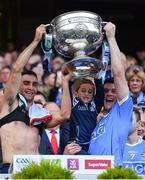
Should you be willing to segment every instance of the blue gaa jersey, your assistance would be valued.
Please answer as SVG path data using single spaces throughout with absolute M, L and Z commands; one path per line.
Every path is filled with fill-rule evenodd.
M 132 99 L 129 95 L 122 100 L 123 101 L 117 102 L 116 102 L 108 114 L 101 119 L 94 130 L 92 134 L 92 135 L 89 148 L 89 154 L 94 155 L 114 155 L 115 159 L 115 164 L 121 166 L 123 165 L 122 162 L 124 147 L 127 140 L 127 138 L 132 126 L 132 118 L 133 106 Z
M 96 122 L 97 114 L 96 106 L 94 102 L 94 101 L 89 102 L 91 103 L 86 103 L 86 104 L 80 101 L 76 98 L 74 98 L 73 101 L 73 106 L 70 119 L 70 139 L 72 140 L 77 139 L 78 143 L 81 145 L 85 145 L 89 144 L 91 136 L 91 135 L 93 131 L 96 126 Z
M 138 142 L 138 143 L 131 145 L 133 144 L 130 144 L 126 143 L 123 156 L 123 166 L 126 167 L 133 168 L 131 169 L 135 170 L 138 175 L 145 175 L 145 141 L 140 137 L 139 141 Z

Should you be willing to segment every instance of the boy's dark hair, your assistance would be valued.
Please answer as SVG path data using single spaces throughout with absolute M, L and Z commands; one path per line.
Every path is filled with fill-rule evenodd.
M 84 84 L 89 84 L 93 86 L 93 92 L 95 95 L 95 85 L 92 80 L 83 78 L 84 79 L 79 79 L 75 80 L 75 81 L 73 85 L 74 86 L 73 91 L 74 92 L 78 91 L 81 85 Z
M 36 77 L 37 79 L 37 76 L 35 72 L 26 70 L 24 71 L 23 71 L 21 75 L 23 76 L 26 75 L 32 75 Z

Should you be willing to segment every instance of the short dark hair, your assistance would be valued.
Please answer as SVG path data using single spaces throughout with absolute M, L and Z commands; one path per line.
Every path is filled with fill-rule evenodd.
M 36 77 L 37 79 L 37 76 L 35 72 L 28 70 L 24 70 L 26 71 L 23 71 L 21 75 L 23 76 L 26 75 L 32 75 Z
M 114 83 L 114 78 L 112 77 L 108 77 L 110 78 L 106 78 L 104 82 L 104 86 L 106 83 Z

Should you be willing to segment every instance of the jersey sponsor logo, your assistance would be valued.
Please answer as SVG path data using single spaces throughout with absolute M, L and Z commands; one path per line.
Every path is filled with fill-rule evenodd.
M 90 111 L 96 111 L 96 106 L 94 101 L 91 101 Z
M 134 170 L 138 175 L 145 175 L 145 162 L 140 161 L 142 162 L 130 162 L 132 161 L 128 162 L 130 161 L 125 162 L 124 160 L 123 165 L 125 168 L 130 168 Z
M 88 105 L 79 105 L 78 108 L 78 110 L 82 111 L 86 111 L 89 110 L 93 112 L 96 111 L 95 107 L 93 106 L 89 106 L 88 108 Z
M 140 154 L 145 158 L 145 151 Z
M 86 106 L 80 106 L 79 104 L 78 109 L 80 111 L 84 111 L 88 110 L 88 107 Z
M 90 106 L 90 111 L 93 111 L 93 113 L 96 109 L 92 106 Z
M 99 169 L 97 170 L 101 169 L 105 169 L 109 167 L 111 167 L 111 160 L 85 160 L 85 169 L 97 169 L 95 170 Z
M 73 98 L 73 107 L 75 107 L 79 102 L 76 98 Z
M 96 128 L 94 132 L 92 134 L 92 139 L 96 139 L 103 135 L 105 132 L 105 124 L 104 123 L 100 123 Z

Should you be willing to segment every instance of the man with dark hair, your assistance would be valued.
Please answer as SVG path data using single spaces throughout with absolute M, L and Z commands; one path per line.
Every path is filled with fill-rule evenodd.
M 34 75 L 37 79 L 37 77 L 36 73 L 30 70 L 26 70 L 21 73 L 22 76 L 27 74 L 28 75 Z
M 115 164 L 122 166 L 122 161 L 124 148 L 127 138 L 132 126 L 132 116 L 133 106 L 132 99 L 129 95 L 129 91 L 125 76 L 124 62 L 122 61 L 122 57 L 115 38 L 115 27 L 116 26 L 111 23 L 107 23 L 107 24 L 104 28 L 108 42 L 110 47 L 111 63 L 111 68 L 113 72 L 114 82 L 111 81 L 113 80 L 106 81 L 104 85 L 104 108 L 105 112 L 102 115 L 97 125 L 92 134 L 91 140 L 89 148 L 89 153 L 93 155 L 114 155 L 115 159 Z
M 38 80 L 36 74 L 31 72 L 26 72 L 22 73 L 24 67 L 27 62 L 43 36 L 46 32 L 45 25 L 41 24 L 36 30 L 35 37 L 31 43 L 19 56 L 17 60 L 13 66 L 11 72 L 10 77 L 5 87 L 3 96 L 1 94 L 0 109 L 0 134 L 2 150 L 3 158 L 3 164 L 2 173 L 8 173 L 9 166 L 12 161 L 13 154 L 39 154 L 38 150 L 40 141 L 40 133 L 39 129 L 40 129 L 41 122 L 47 122 L 47 127 L 52 127 L 57 125 L 69 118 L 71 110 L 71 104 L 69 92 L 68 83 L 70 76 L 69 74 L 65 74 L 62 70 L 63 90 L 61 106 L 61 112 L 54 111 L 49 113 L 46 109 L 42 108 L 34 103 L 33 102 L 34 97 L 37 92 L 38 84 Z

